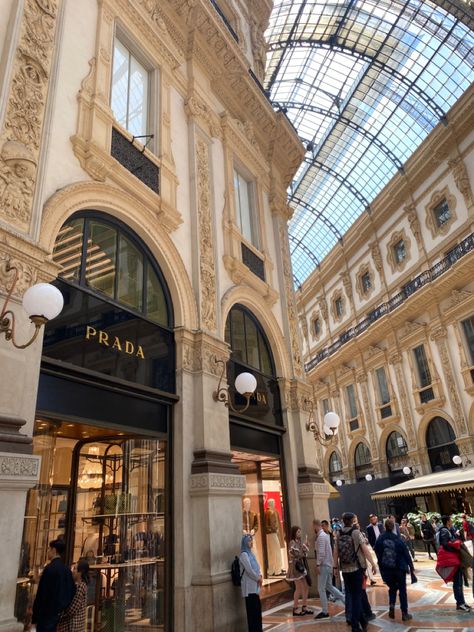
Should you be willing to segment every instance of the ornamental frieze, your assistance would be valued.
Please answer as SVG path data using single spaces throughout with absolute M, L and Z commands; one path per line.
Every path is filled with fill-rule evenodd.
M 31 456 L 12 456 L 5 454 L 0 454 L 0 479 L 11 478 L 38 478 L 39 470 L 40 461 L 39 457 Z
M 57 22 L 58 0 L 26 0 L 23 13 L 18 44 L 14 61 L 8 95 L 4 126 L 0 134 L 0 217 L 23 230 L 27 229 L 32 212 L 32 204 L 36 178 L 41 136 L 45 114 L 48 81 L 51 68 L 53 46 Z

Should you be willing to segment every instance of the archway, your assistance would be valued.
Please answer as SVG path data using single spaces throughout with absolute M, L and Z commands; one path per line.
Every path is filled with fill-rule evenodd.
M 452 460 L 453 456 L 459 454 L 459 450 L 456 444 L 456 435 L 451 425 L 444 418 L 437 416 L 430 421 L 426 432 L 426 443 L 431 466 L 433 472 L 455 468 L 456 466 Z

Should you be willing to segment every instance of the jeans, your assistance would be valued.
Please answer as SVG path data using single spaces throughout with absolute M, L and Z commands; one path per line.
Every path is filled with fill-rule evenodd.
M 373 613 L 372 609 L 369 602 L 366 590 L 364 589 L 362 590 L 361 611 L 362 613 L 367 620 Z M 352 615 L 352 600 L 351 595 L 346 593 L 345 598 L 345 612 L 346 620 L 350 622 Z
M 456 572 L 453 579 L 453 593 L 456 601 L 456 605 L 459 606 L 465 603 L 463 591 L 463 577 L 460 567 Z
M 245 597 L 247 620 L 248 628 L 248 632 L 262 632 L 262 617 L 261 604 L 260 600 L 259 595 L 255 593 L 252 593 Z
M 363 626 L 367 625 L 367 621 L 361 610 L 362 595 L 363 589 L 362 590 L 363 576 L 364 574 L 362 569 L 359 569 L 353 572 L 343 572 L 343 576 L 346 594 L 346 604 L 349 596 L 351 604 L 351 622 L 352 632 L 359 632 L 360 628 L 359 623 Z
M 334 596 L 334 598 L 344 602 L 344 596 L 332 583 L 333 567 L 328 565 L 323 564 L 319 566 L 318 585 L 318 589 L 323 613 L 328 613 L 328 605 L 327 592 Z
M 399 594 L 401 613 L 407 613 L 408 611 L 407 590 L 406 585 L 406 571 L 399 569 L 395 569 L 391 570 L 384 570 L 382 578 L 388 587 L 389 601 L 389 606 L 395 606 L 398 591 Z

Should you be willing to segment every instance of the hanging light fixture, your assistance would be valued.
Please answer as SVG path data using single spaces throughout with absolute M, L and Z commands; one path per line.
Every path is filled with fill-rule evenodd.
M 81 475 L 78 479 L 78 485 L 83 489 L 100 488 L 103 483 L 103 470 L 99 454 L 99 450 L 98 446 L 89 446 L 88 451 Z

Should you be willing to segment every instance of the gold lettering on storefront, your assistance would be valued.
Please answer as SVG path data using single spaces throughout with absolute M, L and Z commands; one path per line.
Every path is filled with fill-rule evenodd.
M 252 399 L 256 399 L 257 403 L 262 403 L 266 405 L 268 405 L 267 398 L 267 396 L 265 392 L 257 391 L 252 395 Z
M 106 332 L 102 330 L 97 330 L 93 327 L 87 324 L 85 338 L 88 340 L 96 339 L 99 344 L 115 349 L 119 352 L 123 352 L 129 355 L 134 355 L 139 358 L 145 359 L 144 351 L 141 345 L 137 345 L 137 348 L 134 343 L 128 340 L 121 341 L 118 336 L 111 336 Z

